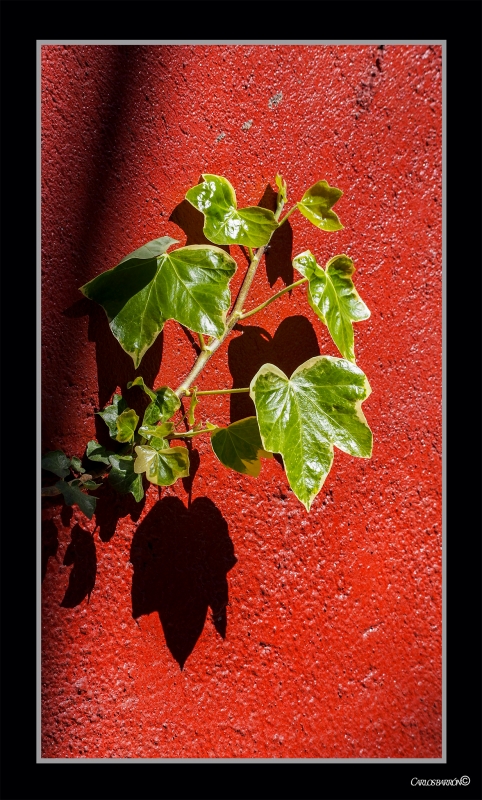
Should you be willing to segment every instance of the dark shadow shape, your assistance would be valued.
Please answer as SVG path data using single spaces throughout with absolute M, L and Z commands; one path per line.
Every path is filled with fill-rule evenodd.
M 286 286 L 290 285 L 293 281 L 294 272 L 292 264 L 292 256 L 293 234 L 291 226 L 288 220 L 277 230 L 273 234 L 270 242 L 265 254 L 265 259 L 267 275 L 270 286 L 272 287 L 280 277 Z M 277 193 L 274 192 L 270 184 L 268 184 L 258 206 L 275 212 L 277 204 Z
M 296 368 L 310 358 L 319 355 L 320 351 L 315 331 L 310 321 L 305 316 L 297 315 L 283 320 L 273 337 L 263 328 L 252 326 L 242 326 L 242 335 L 230 341 L 228 352 L 228 364 L 233 380 L 233 388 L 248 387 L 252 379 L 261 366 L 267 363 L 271 363 L 283 370 L 289 378 Z M 255 414 L 254 404 L 249 394 L 231 394 L 230 418 L 232 422 Z
M 128 382 L 139 376 L 143 377 L 146 384 L 151 387 L 159 372 L 162 359 L 163 343 L 163 331 L 159 334 L 153 344 L 144 355 L 139 367 L 135 369 L 133 360 L 122 348 L 111 332 L 104 309 L 94 301 L 84 298 L 76 302 L 63 312 L 65 316 L 73 318 L 89 315 L 88 339 L 96 344 L 96 357 L 98 377 L 99 410 L 103 409 L 110 401 L 117 386 L 125 387 Z
M 163 628 L 167 646 L 182 670 L 187 659 L 192 652 L 205 624 L 208 607 L 212 609 L 212 620 L 217 631 L 224 639 L 226 634 L 228 594 L 227 574 L 237 562 L 227 523 L 214 503 L 207 498 L 196 498 L 188 510 L 177 497 L 167 497 L 157 503 L 138 527 L 132 542 L 130 560 L 134 568 L 132 588 L 132 614 L 134 619 L 157 611 Z
M 214 244 L 207 239 L 203 232 L 204 222 L 204 215 L 185 199 L 175 207 L 168 220 L 174 223 L 180 227 L 187 236 L 185 246 L 196 244 L 206 244 L 211 246 Z M 229 254 L 230 252 L 228 245 L 216 245 Z
M 53 520 L 49 519 L 47 520 L 43 520 L 41 524 L 41 583 L 44 579 L 46 574 L 49 557 L 54 557 L 57 553 L 59 544 L 57 528 Z
M 192 442 L 193 441 L 185 440 L 185 443 L 189 452 L 190 472 L 189 476 L 182 479 L 183 486 L 189 497 L 189 504 L 190 506 L 193 481 L 200 465 L 200 456 L 198 450 L 193 449 Z
M 60 605 L 66 608 L 73 608 L 80 604 L 85 597 L 89 599 L 95 583 L 97 563 L 96 552 L 93 535 L 76 524 L 71 530 L 71 541 L 67 548 L 63 562 L 65 566 L 73 566 L 69 578 L 69 583 L 64 597 Z
M 133 522 L 137 522 L 145 505 L 145 497 L 138 503 L 131 493 L 121 494 L 113 489 L 108 482 L 106 479 L 100 489 L 94 493 L 98 500 L 96 507 L 95 518 L 96 524 L 99 528 L 99 537 L 102 542 L 109 542 L 115 532 L 120 519 L 129 515 Z M 144 479 L 144 492 L 149 484 Z
M 64 527 L 69 527 L 73 514 L 73 510 L 72 506 L 67 506 L 61 497 L 61 502 L 63 502 L 61 513 L 61 520 Z

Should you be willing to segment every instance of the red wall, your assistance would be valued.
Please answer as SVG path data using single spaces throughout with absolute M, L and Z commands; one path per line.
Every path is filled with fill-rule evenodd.
M 197 468 L 193 479 L 162 490 L 150 485 L 143 505 L 102 488 L 93 521 L 49 498 L 42 502 L 42 755 L 46 758 L 441 758 L 441 48 L 437 46 L 44 46 L 42 50 L 42 313 L 43 451 L 60 448 L 79 457 L 91 437 L 107 443 L 103 422 L 93 414 L 139 373 L 149 385 L 179 385 L 196 355 L 188 333 L 170 321 L 137 370 L 110 333 L 103 309 L 80 295 L 79 287 L 150 239 L 169 234 L 184 244 L 202 241 L 202 217 L 182 199 L 204 171 L 224 175 L 235 185 L 240 206 L 269 202 L 276 172 L 282 172 L 292 202 L 320 178 L 345 191 L 336 208 L 346 229 L 327 235 L 295 213 L 274 242 L 248 305 L 253 307 L 294 279 L 290 258 L 310 247 L 322 263 L 342 251 L 353 257 L 357 271 L 354 282 L 373 315 L 355 326 L 357 362 L 369 379 L 373 393 L 362 407 L 375 437 L 372 460 L 354 459 L 335 449 L 334 465 L 309 515 L 290 490 L 280 463 L 266 460 L 258 480 L 223 470 L 205 441 L 195 440 L 190 460 Z M 198 383 L 200 389 L 246 385 L 262 363 L 273 362 L 289 373 L 313 354 L 339 354 L 298 288 L 246 322 L 211 360 Z M 220 425 L 254 412 L 248 396 L 209 398 L 209 418 Z M 235 294 L 246 265 L 239 248 L 230 248 L 240 267 L 231 285 Z M 142 402 L 134 389 L 128 402 Z

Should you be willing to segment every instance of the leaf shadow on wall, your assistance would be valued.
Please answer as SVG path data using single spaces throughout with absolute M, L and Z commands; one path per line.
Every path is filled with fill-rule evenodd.
M 267 276 L 270 285 L 272 288 L 280 277 L 286 286 L 290 285 L 293 281 L 294 270 L 292 263 L 292 254 L 293 234 L 289 219 L 279 229 L 274 232 L 264 256 L 265 260 Z M 277 204 L 277 193 L 274 192 L 270 184 L 268 184 L 261 199 L 258 204 L 258 206 L 275 212 Z
M 94 301 L 84 298 L 76 302 L 63 312 L 65 316 L 72 318 L 89 316 L 88 335 L 88 340 L 96 344 L 96 358 L 99 402 L 99 408 L 103 409 L 110 400 L 117 386 L 123 387 L 136 377 L 142 376 L 148 386 L 152 386 L 159 372 L 162 359 L 163 345 L 163 331 L 159 334 L 153 344 L 146 352 L 139 367 L 135 369 L 133 359 L 122 348 L 111 332 L 104 309 Z
M 63 562 L 65 566 L 73 566 L 69 578 L 69 583 L 63 599 L 60 605 L 66 608 L 73 608 L 81 603 L 86 596 L 90 601 L 90 596 L 95 584 L 97 565 L 96 550 L 93 535 L 88 531 L 75 524 L 71 532 L 71 541 L 66 550 Z
M 105 543 L 110 541 L 115 532 L 120 519 L 129 515 L 132 522 L 137 522 L 143 510 L 145 503 L 145 497 L 138 503 L 131 493 L 121 494 L 112 488 L 107 479 L 95 494 L 98 499 L 96 506 L 95 516 L 96 524 L 99 529 L 99 537 L 101 541 Z M 144 478 L 144 491 L 149 484 Z
M 134 569 L 132 587 L 132 614 L 134 619 L 157 612 L 162 625 L 167 646 L 182 670 L 203 630 L 209 606 L 211 608 L 213 625 L 222 638 L 226 637 L 228 593 L 227 574 L 237 562 L 226 522 L 216 505 L 206 497 L 196 498 L 188 509 L 177 496 L 160 499 L 137 528 L 131 545 L 130 560 Z
M 263 328 L 255 326 L 236 326 L 235 330 L 241 330 L 242 334 L 231 341 L 228 350 L 228 364 L 233 380 L 233 388 L 247 387 L 261 366 L 269 362 L 282 369 L 289 378 L 294 370 L 308 359 L 320 355 L 320 351 L 316 334 L 311 322 L 301 314 L 283 319 L 273 337 Z M 248 393 L 230 395 L 230 421 L 234 422 L 245 417 L 255 415 L 255 406 Z

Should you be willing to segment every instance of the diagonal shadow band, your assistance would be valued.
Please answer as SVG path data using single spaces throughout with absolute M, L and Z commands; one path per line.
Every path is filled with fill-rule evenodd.
M 160 500 L 147 515 L 137 529 L 131 545 L 130 560 L 134 568 L 132 587 L 132 612 L 134 619 L 157 611 L 162 625 L 167 646 L 182 670 L 187 659 L 192 652 L 203 630 L 209 606 L 212 611 L 212 620 L 218 633 L 225 639 L 227 625 L 226 608 L 228 601 L 227 574 L 237 562 L 225 519 L 212 501 L 204 497 L 196 498 L 187 510 L 179 498 L 169 497 Z

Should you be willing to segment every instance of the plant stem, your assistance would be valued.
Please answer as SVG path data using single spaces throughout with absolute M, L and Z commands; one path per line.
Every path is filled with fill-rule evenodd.
M 309 278 L 303 278 L 298 281 L 284 288 L 261 304 L 259 306 L 248 312 L 244 313 L 240 316 L 240 320 L 244 320 L 260 311 L 267 306 L 276 299 L 294 288 L 304 283 L 308 282 Z
M 191 385 L 204 368 L 211 357 L 229 335 L 241 317 L 244 304 L 255 275 L 259 263 L 269 243 L 257 249 L 251 260 L 233 309 L 226 321 L 226 327 L 222 336 L 211 339 L 205 350 L 202 350 L 190 372 L 174 392 L 180 399 L 184 396 Z M 274 215 L 276 221 L 278 221 L 284 205 L 282 200 L 278 206 Z
M 297 204 L 295 204 L 287 213 L 279 223 L 279 226 L 281 226 L 297 208 Z
M 245 388 L 219 389 L 214 390 L 200 391 L 196 391 L 196 396 L 211 395 L 224 395 L 238 393 L 244 393 L 250 391 L 249 387 Z M 190 396 L 194 393 L 186 389 L 185 396 Z
M 178 432 L 167 435 L 165 438 L 169 440 L 178 439 L 192 438 L 195 436 L 206 433 L 212 433 L 213 429 L 205 428 L 207 429 L 203 429 L 196 431 Z
M 204 337 L 202 333 L 198 333 L 199 340 L 200 344 L 201 351 L 207 350 L 206 349 L 206 343 Z

